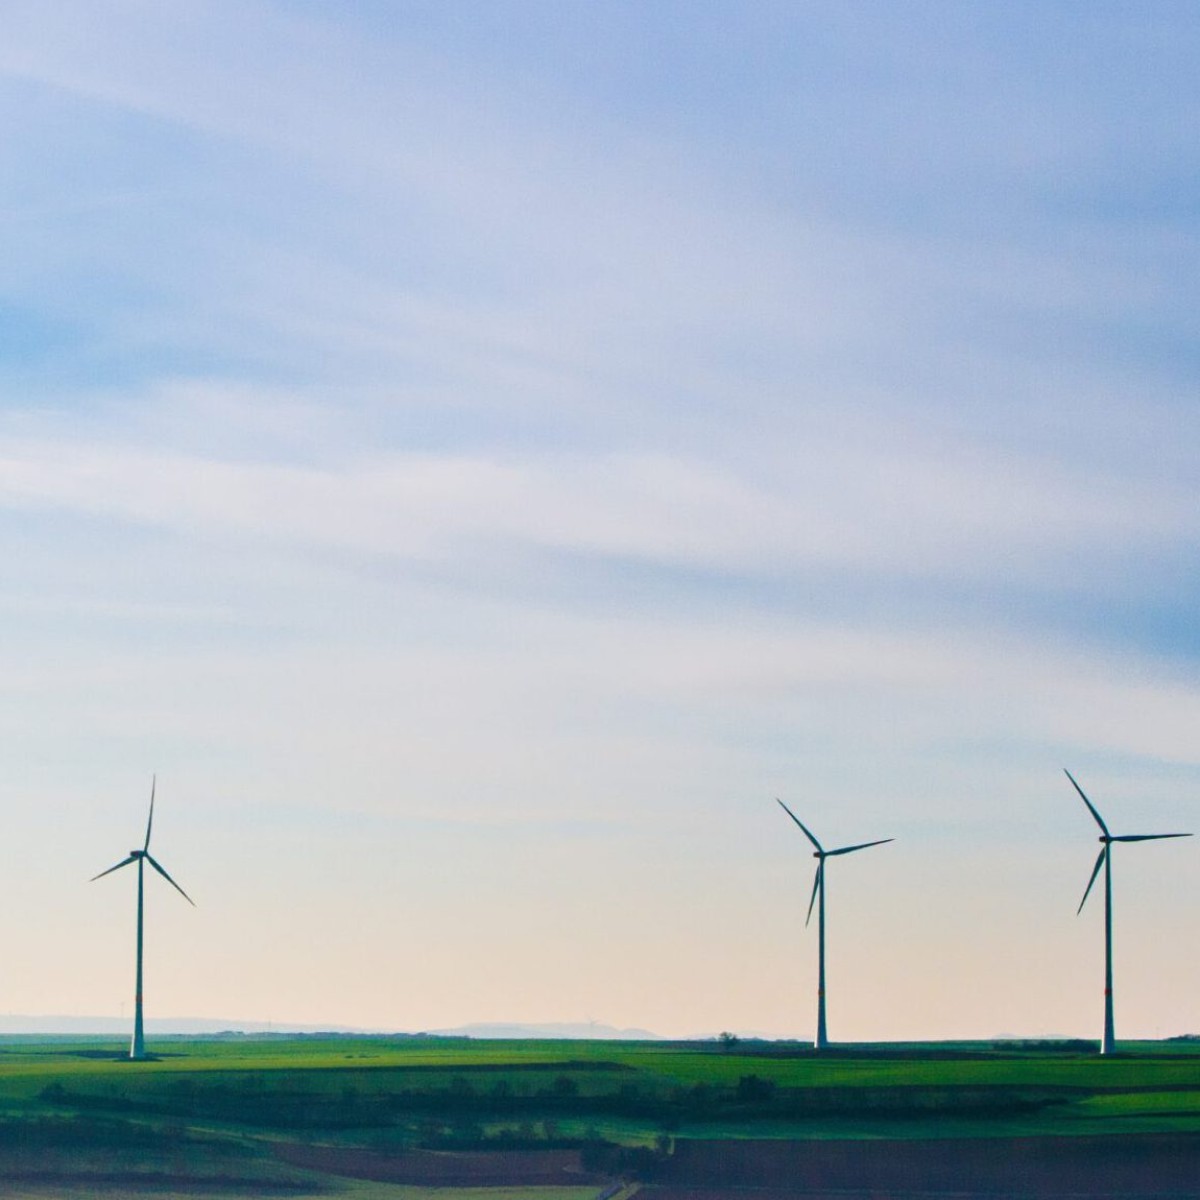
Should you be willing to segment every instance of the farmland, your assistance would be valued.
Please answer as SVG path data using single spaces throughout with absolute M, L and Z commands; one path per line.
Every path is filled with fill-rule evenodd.
M 1076 1162 L 1096 1163 L 1109 1153 L 1105 1177 L 1116 1180 L 1124 1163 L 1140 1179 L 1155 1167 L 1192 1179 L 1200 1158 L 1200 1046 L 1192 1042 L 1128 1044 L 1117 1058 L 1104 1059 L 1081 1043 L 890 1045 L 843 1047 L 820 1055 L 791 1043 L 478 1042 L 438 1037 L 226 1037 L 200 1040 L 158 1039 L 151 1062 L 130 1063 L 112 1040 L 13 1039 L 0 1046 L 0 1176 L 6 1196 L 125 1195 L 346 1196 L 348 1200 L 417 1200 L 431 1189 L 448 1200 L 526 1196 L 549 1200 L 585 1200 L 619 1177 L 644 1181 L 648 1200 L 716 1184 L 778 1190 L 796 1182 L 877 1190 L 887 1182 L 869 1164 L 880 1161 L 900 1179 L 963 1183 L 963 1171 L 1006 1190 L 1005 1170 L 1064 1171 L 1079 1184 Z

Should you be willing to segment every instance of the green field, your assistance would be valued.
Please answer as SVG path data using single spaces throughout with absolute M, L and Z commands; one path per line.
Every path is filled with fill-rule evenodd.
M 344 1037 L 227 1037 L 201 1040 L 157 1038 L 155 1061 L 129 1063 L 120 1045 L 106 1040 L 12 1039 L 0 1044 L 0 1174 L 7 1197 L 79 1195 L 85 1185 L 118 1200 L 130 1189 L 142 1196 L 199 1195 L 204 1187 L 224 1196 L 336 1193 L 357 1200 L 424 1200 L 429 1190 L 346 1178 L 288 1158 L 288 1145 L 394 1155 L 417 1150 L 463 1155 L 590 1149 L 594 1160 L 636 1171 L 639 1156 L 668 1155 L 679 1138 L 907 1139 L 1200 1132 L 1200 1045 L 1189 1042 L 1127 1044 L 1116 1058 L 1104 1059 L 1076 1044 L 959 1044 L 844 1047 L 819 1055 L 800 1045 L 769 1043 L 472 1042 L 464 1039 Z M 524 1188 L 510 1194 L 549 1200 L 585 1200 L 598 1188 Z M 494 1187 L 478 1194 L 508 1200 Z

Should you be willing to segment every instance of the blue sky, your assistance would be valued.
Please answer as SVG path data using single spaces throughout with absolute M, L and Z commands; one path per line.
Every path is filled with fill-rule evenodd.
M 130 896 L 117 879 L 82 885 L 137 837 L 151 771 L 161 774 L 161 856 L 200 907 L 153 896 L 151 1011 L 423 1029 L 476 1021 L 598 1019 L 680 1035 L 731 1028 L 810 1034 L 814 944 L 801 928 L 811 861 L 773 805 L 778 794 L 833 843 L 897 837 L 831 878 L 831 1037 L 1095 1033 L 1100 1009 L 1099 912 L 1073 917 L 1092 857 L 1091 827 L 1060 772 L 1069 765 L 1118 828 L 1197 829 L 1196 448 L 1200 18 L 1189 4 L 12 4 L 0 57 L 2 240 L 0 260 L 0 665 L 10 889 L 35 916 L 6 934 L 12 1011 L 115 1013 L 127 995 Z M 1130 1035 L 1199 1029 L 1200 966 L 1169 947 L 1194 943 L 1200 888 L 1191 844 L 1136 847 L 1118 863 L 1118 1029 Z M 54 860 L 15 852 L 55 840 Z

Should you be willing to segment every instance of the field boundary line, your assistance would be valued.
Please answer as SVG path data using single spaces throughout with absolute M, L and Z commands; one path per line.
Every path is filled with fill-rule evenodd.
M 626 1183 L 622 1181 L 607 1186 L 598 1193 L 594 1200 L 629 1200 L 641 1190 L 641 1182 Z

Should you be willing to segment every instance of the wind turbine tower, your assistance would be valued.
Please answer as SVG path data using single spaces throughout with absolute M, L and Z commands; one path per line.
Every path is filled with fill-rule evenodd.
M 1115 1043 L 1113 1005 L 1112 928 L 1112 844 L 1119 842 L 1135 842 L 1192 836 L 1189 832 L 1152 835 L 1111 835 L 1105 822 L 1069 771 L 1064 768 L 1064 772 L 1085 804 L 1101 831 L 1100 841 L 1102 846 L 1076 915 L 1081 912 L 1102 866 L 1105 872 L 1105 957 L 1104 1024 L 1101 1053 L 1107 1055 L 1115 1054 Z
M 156 777 L 152 777 L 152 788 L 148 820 L 143 848 L 130 851 L 128 857 L 93 878 L 92 882 L 136 862 L 138 871 L 137 906 L 135 1014 L 130 1056 L 132 1060 L 145 1059 L 143 1011 L 144 879 L 144 867 L 147 862 L 161 875 L 194 907 L 194 902 L 149 853 L 155 802 Z
M 814 1049 L 819 1050 L 828 1048 L 826 1022 L 825 925 L 825 860 L 893 841 L 891 838 L 843 847 L 826 851 L 809 830 L 782 801 L 777 798 L 778 803 L 814 846 L 813 857 L 818 860 L 814 884 L 805 924 L 810 922 L 814 906 L 819 898 L 818 917 L 818 1004 L 817 1027 Z

